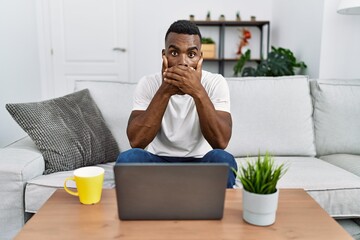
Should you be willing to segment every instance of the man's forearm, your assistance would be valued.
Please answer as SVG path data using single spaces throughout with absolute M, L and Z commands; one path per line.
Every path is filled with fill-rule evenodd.
M 204 137 L 214 149 L 216 148 L 221 149 L 225 149 L 227 146 L 231 136 L 232 126 L 231 115 L 226 112 L 216 111 L 210 99 L 205 91 L 198 96 L 195 96 L 194 99 L 196 106 L 199 118 L 201 130 Z
M 168 103 L 169 99 L 171 95 L 162 93 L 164 91 L 160 88 L 154 96 L 148 107 L 145 111 L 133 111 L 129 120 L 127 129 L 127 133 L 131 147 L 136 148 L 144 148 L 154 139 L 160 128 L 162 119 Z

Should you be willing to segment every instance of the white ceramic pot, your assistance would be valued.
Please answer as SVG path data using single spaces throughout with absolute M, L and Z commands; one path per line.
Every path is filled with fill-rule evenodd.
M 278 204 L 278 199 L 279 193 L 278 189 L 274 194 L 257 194 L 249 192 L 243 189 L 243 219 L 247 222 L 254 225 L 262 226 L 266 226 L 270 225 L 274 223 L 276 218 L 276 212 Z

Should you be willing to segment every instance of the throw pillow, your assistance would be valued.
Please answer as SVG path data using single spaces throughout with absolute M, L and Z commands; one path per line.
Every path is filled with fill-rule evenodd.
M 44 158 L 45 164 L 45 170 L 44 174 L 48 174 L 60 171 L 66 171 L 75 169 L 80 167 L 115 161 L 119 152 L 118 146 L 113 136 L 105 123 L 100 111 L 91 96 L 88 89 L 86 89 L 62 97 L 35 103 L 26 103 L 6 104 L 6 108 L 15 120 L 32 139 L 40 150 Z
M 314 126 L 316 138 L 317 155 L 321 156 L 335 154 L 360 154 L 360 125 L 359 121 L 360 117 L 360 79 L 320 79 L 311 83 L 313 99 L 314 97 Z

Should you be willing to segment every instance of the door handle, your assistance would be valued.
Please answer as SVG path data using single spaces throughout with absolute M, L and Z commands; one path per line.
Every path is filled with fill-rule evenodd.
M 126 49 L 124 48 L 116 47 L 112 49 L 114 50 L 113 51 L 127 52 L 126 51 Z

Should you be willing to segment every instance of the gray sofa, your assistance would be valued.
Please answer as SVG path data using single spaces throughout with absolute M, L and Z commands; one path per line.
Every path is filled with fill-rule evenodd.
M 233 134 L 227 150 L 235 156 L 238 164 L 243 164 L 244 159 L 268 151 L 274 155 L 277 163 L 287 162 L 289 169 L 279 183 L 279 188 L 303 188 L 332 216 L 348 227 L 356 236 L 357 226 L 351 219 L 360 219 L 360 80 L 310 80 L 305 76 L 290 76 L 274 78 L 227 78 L 231 96 L 231 108 L 233 120 Z M 0 150 L 0 228 L 0 239 L 11 239 L 21 228 L 30 216 L 38 210 L 57 188 L 62 188 L 64 179 L 72 174 L 72 171 L 59 172 L 43 176 L 45 165 L 41 154 L 30 138 L 26 137 Z M 77 81 L 75 91 L 88 88 L 93 98 L 100 109 L 107 125 L 116 139 L 121 151 L 130 148 L 125 131 L 132 104 L 132 94 L 137 84 L 103 81 Z M 113 168 L 114 162 L 100 165 L 106 169 L 104 188 L 114 188 Z M 236 187 L 242 186 L 238 182 Z

